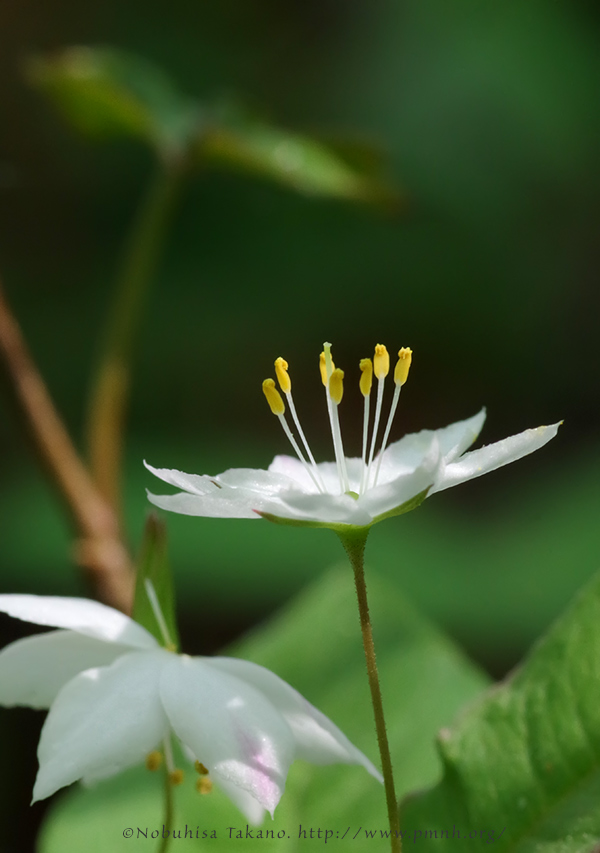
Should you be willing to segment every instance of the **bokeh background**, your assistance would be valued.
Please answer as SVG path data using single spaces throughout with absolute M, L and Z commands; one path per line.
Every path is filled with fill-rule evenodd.
M 148 302 L 137 349 L 126 458 L 126 504 L 130 541 L 137 545 L 147 510 L 144 487 L 160 490 L 140 462 L 211 474 L 236 466 L 261 467 L 288 447 L 265 403 L 259 386 L 280 354 L 291 364 L 297 406 L 318 460 L 332 456 L 317 360 L 323 340 L 330 340 L 348 382 L 341 422 L 347 449 L 359 453 L 361 418 L 357 363 L 377 342 L 414 348 L 414 361 L 392 437 L 470 416 L 486 404 L 489 418 L 481 439 L 486 443 L 538 424 L 566 420 L 558 438 L 534 457 L 433 499 L 416 512 L 374 528 L 369 545 L 369 570 L 387 576 L 496 676 L 506 672 L 598 566 L 600 455 L 598 444 L 598 298 L 600 10 L 585 0 L 491 4 L 413 0 L 370 2 L 322 0 L 127 3 L 9 0 L 0 7 L 0 269 L 11 302 L 60 410 L 80 443 L 85 399 L 124 236 L 154 168 L 151 152 L 134 140 L 94 143 L 73 131 L 22 73 L 26 58 L 75 44 L 110 45 L 138 53 L 162 67 L 186 94 L 203 100 L 236 97 L 282 126 L 330 139 L 355 141 L 379 153 L 402 202 L 397 211 L 304 195 L 257 177 L 203 170 L 186 183 Z M 212 652 L 261 619 L 343 556 L 336 538 L 324 530 L 299 531 L 251 521 L 232 522 L 171 516 L 168 525 L 184 635 L 189 652 Z M 34 460 L 5 393 L 0 400 L 0 589 L 80 595 L 84 588 L 70 561 L 70 531 L 61 507 Z M 14 774 L 0 800 L 9 816 L 35 774 L 34 735 L 43 717 L 33 712 L 2 712 L 0 738 Z M 4 618 L 2 639 L 20 635 Z

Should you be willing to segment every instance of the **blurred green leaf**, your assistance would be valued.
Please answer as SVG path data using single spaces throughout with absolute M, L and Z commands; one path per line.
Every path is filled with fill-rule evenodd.
M 152 583 L 172 642 L 179 648 L 180 644 L 177 626 L 172 578 L 167 552 L 167 534 L 165 522 L 152 512 L 148 517 L 145 527 L 140 556 L 138 560 L 132 618 L 147 629 L 163 646 L 166 642 L 150 602 L 145 585 L 146 579 Z
M 596 577 L 533 652 L 525 663 L 501 688 L 493 690 L 463 716 L 457 726 L 440 738 L 439 748 L 445 770 L 444 779 L 434 790 L 405 802 L 401 824 L 408 829 L 452 830 L 453 825 L 460 828 L 464 844 L 464 833 L 473 833 L 471 848 L 484 849 L 491 842 L 487 832 L 503 833 L 501 839 L 495 839 L 495 850 L 516 853 L 589 853 L 600 838 L 600 716 L 598 712 L 600 683 L 600 576 Z M 438 850 L 438 837 L 420 838 L 420 850 Z
M 49 97 L 71 123 L 80 131 L 99 137 L 128 136 L 140 138 L 165 155 L 176 154 L 184 148 L 199 119 L 199 108 L 195 102 L 179 93 L 162 70 L 140 57 L 111 48 L 73 47 L 48 57 L 37 57 L 29 62 L 28 71 L 31 81 Z
M 335 146 L 304 135 L 283 129 L 252 115 L 245 114 L 240 110 L 221 111 L 216 121 L 203 130 L 198 142 L 198 153 L 202 161 L 263 176 L 303 193 L 380 204 L 393 209 L 399 206 L 399 196 L 380 179 L 380 162 L 365 153 L 365 146 L 349 145 L 347 156 L 342 155 L 343 143 L 337 142 Z
M 486 679 L 437 631 L 415 613 L 389 584 L 374 579 L 370 584 L 370 596 L 384 701 L 388 714 L 388 728 L 396 771 L 396 785 L 400 794 L 433 781 L 441 772 L 433 744 L 434 734 L 452 719 L 458 708 L 481 691 Z M 276 618 L 232 650 L 236 655 L 253 660 L 276 671 L 335 721 L 351 739 L 377 763 L 377 750 L 351 571 L 332 573 L 309 589 Z M 359 767 L 339 766 L 319 767 L 295 762 L 274 822 L 267 819 L 262 830 L 274 830 L 275 841 L 239 839 L 238 846 L 252 852 L 277 843 L 277 833 L 285 829 L 287 851 L 323 844 L 323 839 L 299 838 L 299 826 L 333 830 L 327 849 L 346 849 L 348 841 L 341 838 L 347 827 L 378 830 L 387 828 L 383 788 Z M 41 836 L 40 853 L 68 853 L 85 849 L 88 853 L 127 850 L 149 844 L 146 840 L 123 839 L 124 828 L 162 828 L 161 780 L 138 768 L 92 790 L 79 788 L 64 796 L 51 812 Z M 189 777 L 176 792 L 175 828 L 216 829 L 218 841 L 211 841 L 211 850 L 229 849 L 237 840 L 229 837 L 228 826 L 245 830 L 246 821 L 218 791 L 200 800 Z M 188 840 L 189 849 L 205 849 L 206 842 Z

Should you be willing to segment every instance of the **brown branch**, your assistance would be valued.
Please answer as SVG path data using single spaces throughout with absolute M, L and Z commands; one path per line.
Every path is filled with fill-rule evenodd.
M 0 281 L 0 355 L 4 360 L 9 382 L 35 448 L 68 510 L 77 533 L 74 551 L 75 561 L 85 572 L 97 598 L 125 612 L 131 612 L 133 589 L 133 574 L 131 560 L 122 539 L 116 514 L 111 506 L 101 495 L 77 452 L 30 354 L 18 324 L 9 308 Z

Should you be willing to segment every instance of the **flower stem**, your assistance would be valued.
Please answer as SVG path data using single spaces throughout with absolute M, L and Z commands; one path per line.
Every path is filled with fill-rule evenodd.
M 144 299 L 153 275 L 163 244 L 184 167 L 183 159 L 172 159 L 162 163 L 137 213 L 117 277 L 116 292 L 108 322 L 98 368 L 92 386 L 88 408 L 87 437 L 91 470 L 99 490 L 112 506 L 118 508 L 119 501 L 123 427 L 129 392 L 132 352 Z
M 382 698 L 377 667 L 374 642 L 369 610 L 364 572 L 364 552 L 369 528 L 360 528 L 351 533 L 337 533 L 348 556 L 354 572 L 364 650 L 380 754 L 390 829 L 391 847 L 392 853 L 401 853 L 401 841 L 397 800 L 394 783 L 391 758 L 384 715 Z

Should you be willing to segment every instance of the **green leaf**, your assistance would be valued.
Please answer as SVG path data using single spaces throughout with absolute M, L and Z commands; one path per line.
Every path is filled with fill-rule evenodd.
M 435 732 L 451 721 L 458 708 L 481 691 L 486 679 L 439 632 L 415 613 L 389 583 L 370 577 L 369 590 L 385 708 L 399 794 L 433 782 L 439 776 L 440 766 L 433 743 Z M 378 765 L 378 757 L 352 577 L 350 569 L 322 578 L 272 621 L 232 650 L 234 654 L 270 667 L 331 718 Z M 272 823 L 268 817 L 261 831 L 274 831 L 274 839 L 229 836 L 229 826 L 245 832 L 246 820 L 218 790 L 203 798 L 195 792 L 190 770 L 183 785 L 175 791 L 175 828 L 199 827 L 200 840 L 187 840 L 186 849 L 207 849 L 201 837 L 203 829 L 217 831 L 210 850 L 230 850 L 232 845 L 249 852 L 282 846 L 276 833 L 284 831 L 286 851 L 302 850 L 317 845 L 321 848 L 325 839 L 316 837 L 317 828 L 332 830 L 326 850 L 347 850 L 349 838 L 341 839 L 348 826 L 363 839 L 365 829 L 378 832 L 387 826 L 383 787 L 357 766 L 337 765 L 320 768 L 297 761 L 291 768 L 285 792 Z M 117 853 L 150 844 L 148 840 L 123 839 L 124 828 L 162 828 L 161 779 L 139 767 L 92 790 L 77 788 L 62 797 L 51 811 L 38 846 L 41 853 L 69 853 L 85 849 L 87 853 Z M 308 837 L 299 837 L 300 825 Z M 311 843 L 309 829 L 316 831 Z
M 36 58 L 29 63 L 29 79 L 46 93 L 74 127 L 84 133 L 99 137 L 128 136 L 141 139 L 158 149 L 162 155 L 178 154 L 187 143 L 198 122 L 199 107 L 191 100 L 179 93 L 162 70 L 140 57 L 118 50 L 106 48 L 73 47 L 52 56 Z
M 217 119 L 202 130 L 197 149 L 201 161 L 231 169 L 240 170 L 266 177 L 297 191 L 307 194 L 380 204 L 393 209 L 399 206 L 399 195 L 371 173 L 370 169 L 358 164 L 357 157 L 343 157 L 334 147 L 311 137 L 283 129 L 253 116 L 242 115 L 240 111 L 225 113 L 221 112 Z
M 401 824 L 409 830 L 450 830 L 460 828 L 463 847 L 465 833 L 474 833 L 469 849 L 485 849 L 490 840 L 486 833 L 504 831 L 493 850 L 515 853 L 590 853 L 600 838 L 600 579 L 598 575 L 520 667 L 503 686 L 494 689 L 461 718 L 459 724 L 440 739 L 439 750 L 445 769 L 444 780 L 434 789 L 405 803 Z M 420 838 L 420 849 L 425 853 L 439 849 L 439 838 Z
M 141 551 L 138 561 L 132 617 L 155 637 L 161 645 L 165 645 L 165 639 L 150 602 L 146 588 L 146 580 L 151 582 L 155 590 L 171 641 L 178 649 L 180 645 L 175 612 L 175 602 L 171 572 L 167 554 L 167 535 L 165 522 L 153 512 L 148 517 L 145 528 Z

